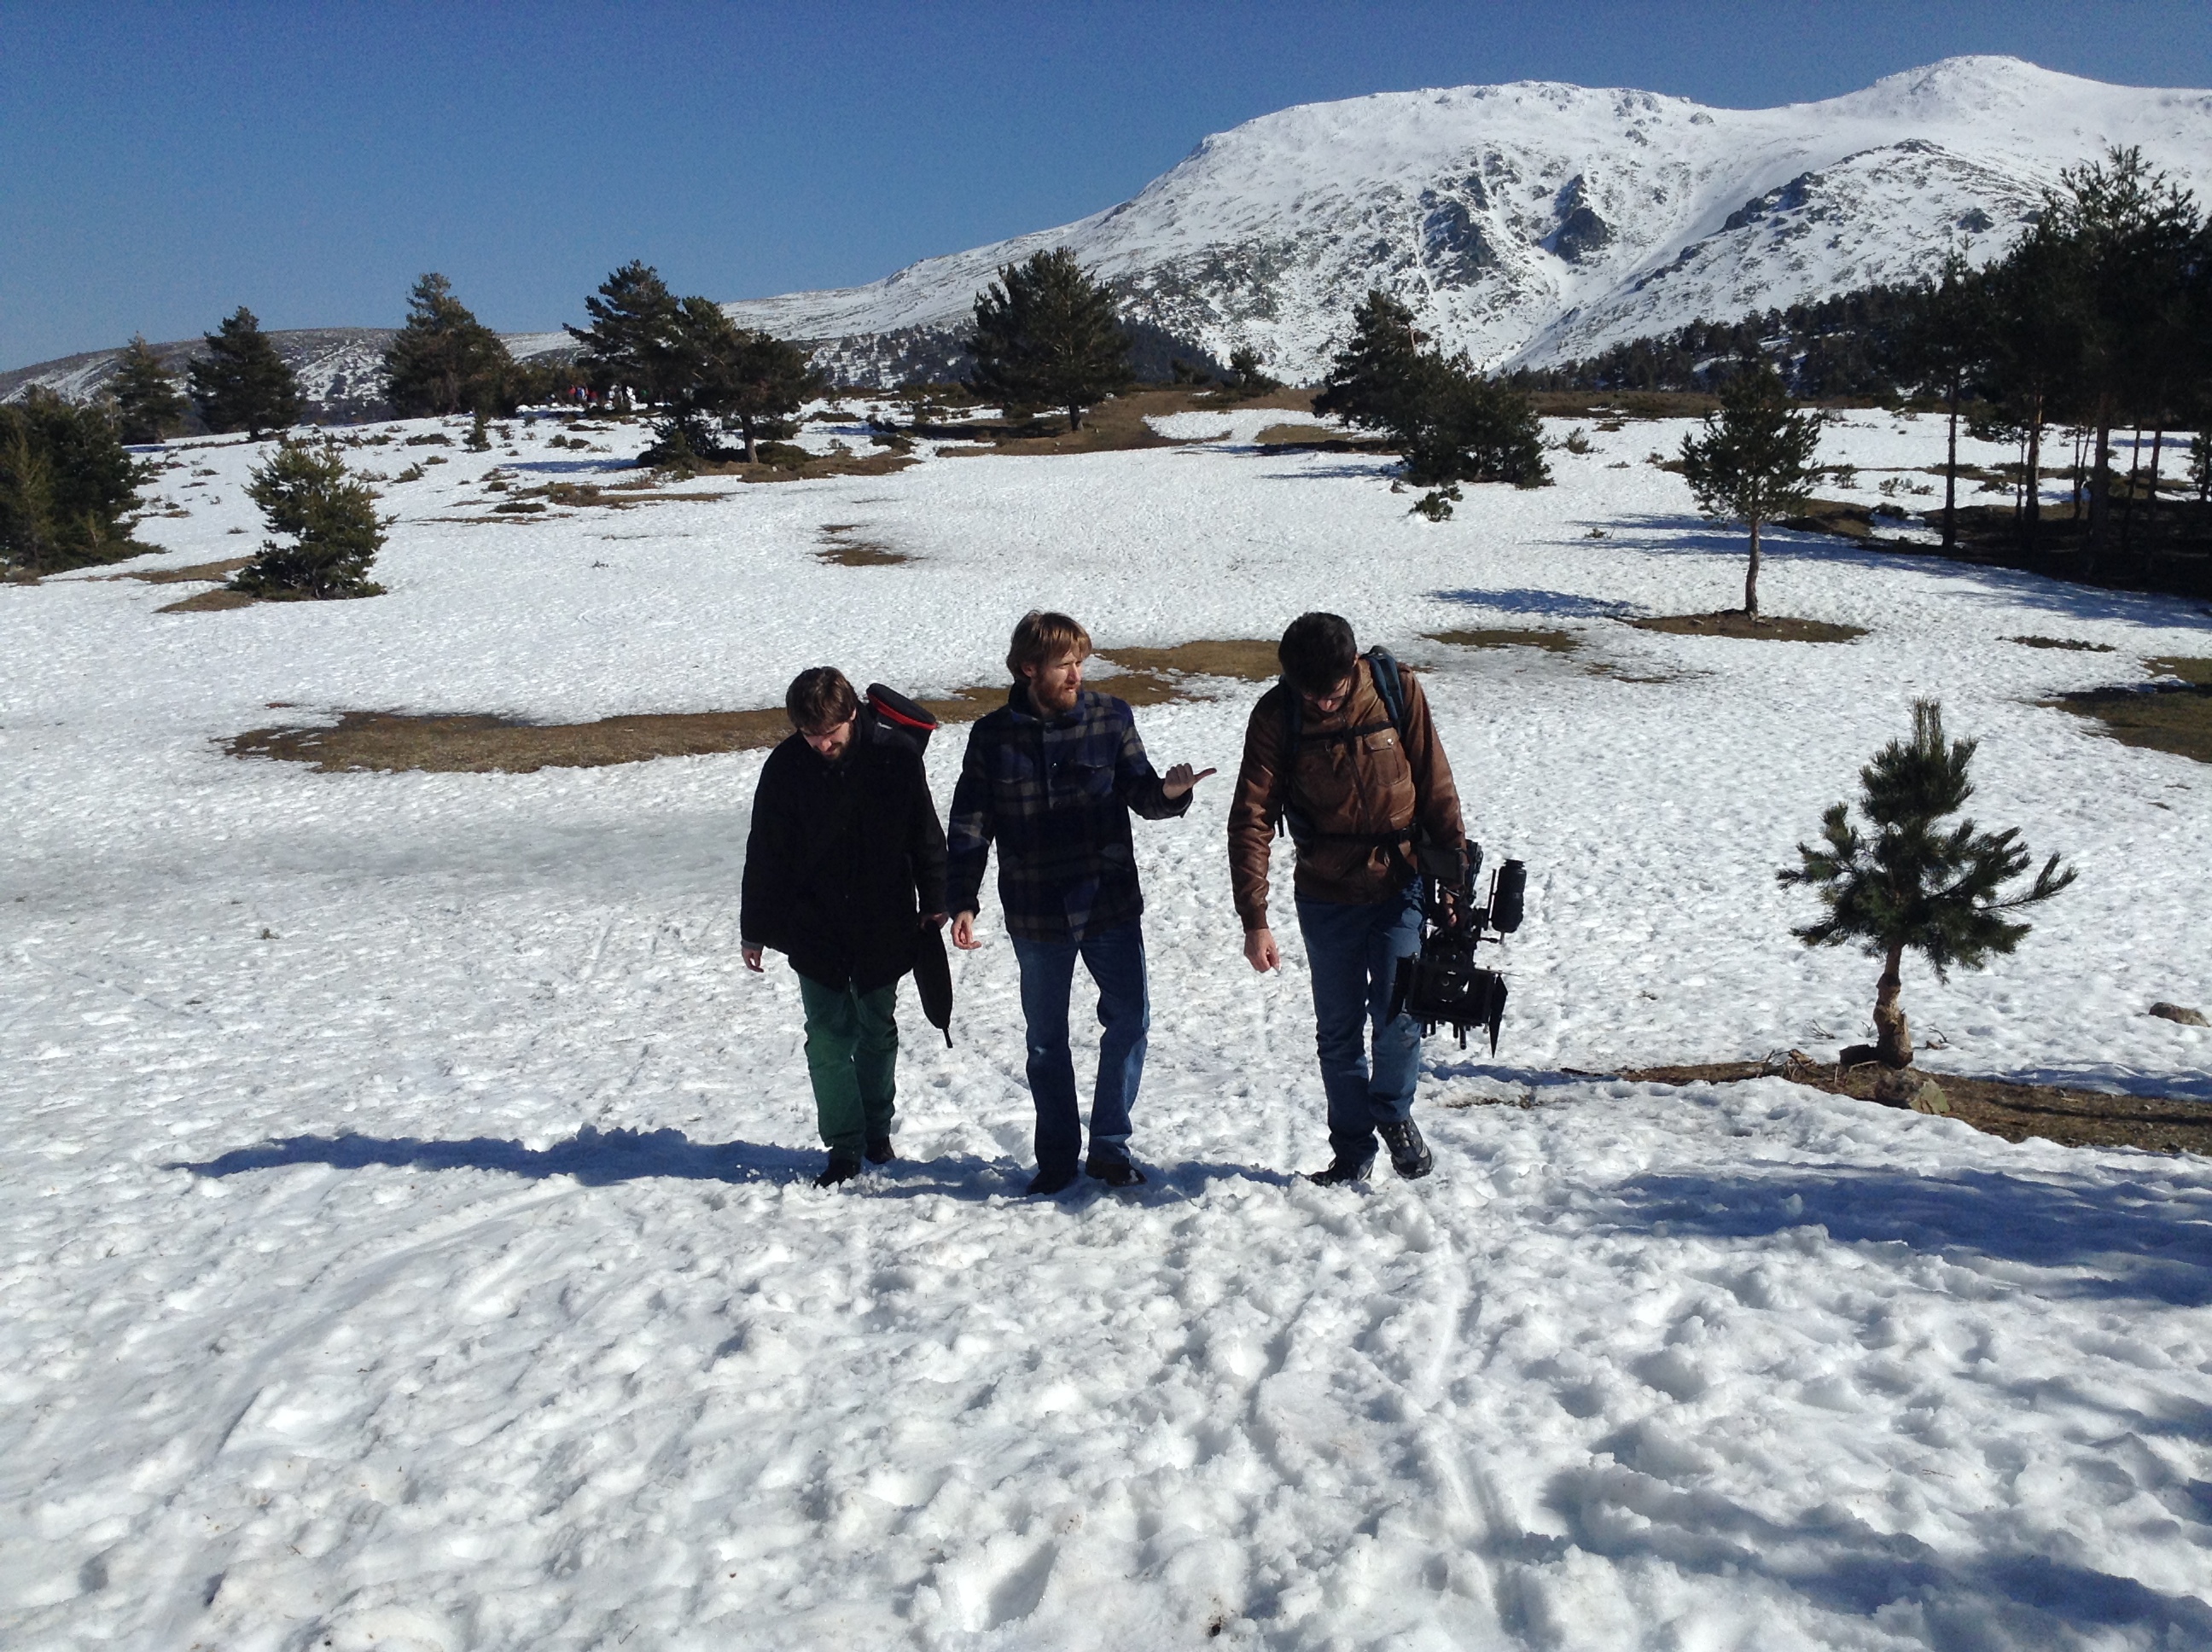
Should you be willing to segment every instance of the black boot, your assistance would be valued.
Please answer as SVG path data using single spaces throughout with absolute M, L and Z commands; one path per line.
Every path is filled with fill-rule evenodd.
M 830 1187 L 858 1176 L 861 1169 L 860 1160 L 850 1156 L 832 1153 L 824 1169 L 814 1181 L 813 1185 L 819 1189 Z
M 867 1136 L 865 1149 L 865 1158 L 869 1164 L 880 1165 L 890 1163 L 895 1157 L 890 1133 L 887 1130 L 880 1133 L 872 1133 Z
M 1433 1169 L 1433 1157 L 1416 1126 L 1409 1118 L 1402 1122 L 1380 1125 L 1378 1130 L 1390 1154 L 1394 1168 L 1401 1178 L 1410 1180 L 1423 1178 Z
M 1027 1186 L 1025 1192 L 1030 1196 L 1053 1196 L 1063 1192 L 1074 1184 L 1078 1179 L 1076 1171 L 1071 1167 L 1064 1170 L 1047 1170 L 1041 1169 Z
M 1122 1188 L 1144 1185 L 1147 1180 L 1141 1170 L 1126 1159 L 1106 1159 L 1092 1158 L 1085 1165 L 1085 1173 L 1113 1187 Z
M 1367 1179 L 1372 1169 L 1372 1155 L 1363 1158 L 1349 1158 L 1340 1153 L 1326 1169 L 1308 1175 L 1306 1179 L 1316 1186 L 1329 1187 L 1358 1183 Z

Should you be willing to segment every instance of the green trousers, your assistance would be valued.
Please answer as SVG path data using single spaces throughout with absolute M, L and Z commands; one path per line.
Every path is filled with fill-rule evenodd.
M 851 988 L 832 989 L 801 975 L 799 978 L 805 1012 L 805 1051 L 822 1139 L 833 1156 L 860 1159 L 868 1134 L 888 1134 L 893 1120 L 897 1036 L 895 1017 L 896 983 L 863 993 Z

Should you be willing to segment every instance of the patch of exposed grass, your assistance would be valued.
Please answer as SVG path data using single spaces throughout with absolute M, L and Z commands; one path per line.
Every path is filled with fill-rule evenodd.
M 224 581 L 254 559 L 249 557 L 238 557 L 208 563 L 177 568 L 121 572 L 104 577 L 110 580 L 132 580 L 157 584 Z
M 1426 640 L 1455 647 L 1485 649 L 1525 647 L 1558 653 L 1573 653 L 1579 646 L 1578 639 L 1571 633 L 1553 629 L 1462 629 L 1426 635 Z
M 1752 616 L 1741 610 L 1730 610 L 1705 614 L 1654 616 L 1627 621 L 1637 629 L 1655 633 L 1821 643 L 1846 642 L 1868 634 L 1864 628 L 1781 616 Z
M 824 524 L 820 530 L 823 547 L 816 553 L 819 562 L 846 567 L 883 567 L 903 565 L 914 559 L 878 542 L 850 538 L 863 525 L 859 524 Z
M 2183 679 L 2179 683 L 2161 682 L 2071 693 L 2045 703 L 2097 721 L 2107 736 L 2128 745 L 2165 751 L 2212 764 L 2212 659 L 2165 657 L 2146 662 L 2153 672 Z
M 544 768 L 589 767 L 773 747 L 792 732 L 785 711 L 776 708 L 745 711 L 624 715 L 576 724 L 537 724 L 489 714 L 418 714 L 369 711 L 345 711 L 333 726 L 264 727 L 243 732 L 225 744 L 229 756 L 307 762 L 320 772 L 404 772 L 530 773 Z M 1203 698 L 1199 684 L 1204 678 L 1226 677 L 1258 681 L 1258 650 L 1266 650 L 1266 677 L 1276 675 L 1272 643 L 1200 641 L 1167 649 L 1127 649 L 1107 657 L 1121 670 L 1097 679 L 1096 687 L 1138 706 Z M 1006 701 L 1006 684 L 972 685 L 919 702 L 946 725 L 970 722 Z M 234 598 L 216 606 L 239 606 L 252 599 L 217 591 L 203 596 Z
M 1258 640 L 1200 640 L 1163 648 L 1117 647 L 1100 655 L 1127 671 L 1228 678 L 1248 682 L 1270 682 L 1281 674 L 1276 641 Z
M 1951 1117 L 2012 1142 L 2038 1138 L 2067 1146 L 2130 1146 L 2157 1151 L 2212 1152 L 2212 1107 L 2176 1099 L 2115 1095 L 2093 1090 L 1927 1072 L 1942 1089 Z M 1812 1060 L 1793 1052 L 1787 1062 L 1737 1062 L 1662 1066 L 1624 1072 L 1615 1076 L 1633 1081 L 1674 1084 L 1731 1082 L 1773 1075 L 1832 1094 L 1870 1100 L 1879 1070 L 1871 1064 L 1847 1069 Z
M 2076 640 L 2031 635 L 2008 637 L 2003 640 L 2032 648 L 2081 652 L 2111 653 L 2115 651 L 2113 645 Z
M 156 610 L 156 613 L 190 613 L 230 610 L 252 605 L 260 599 L 246 593 L 220 586 L 163 605 Z

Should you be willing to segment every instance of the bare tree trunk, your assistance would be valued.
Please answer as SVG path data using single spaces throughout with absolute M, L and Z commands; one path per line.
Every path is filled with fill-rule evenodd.
M 1071 434 L 1081 428 L 1082 410 L 1079 404 L 1070 404 L 1068 407 Z
M 755 426 L 750 418 L 741 419 L 740 427 L 744 443 L 744 462 L 750 464 L 757 462 L 757 454 Z
M 1761 558 L 1760 521 L 1755 517 L 1749 520 L 1750 546 L 1745 599 L 1745 612 L 1754 619 L 1759 614 L 1757 584 Z
M 2039 473 L 2043 428 L 2043 401 L 2039 392 L 2031 398 L 2027 430 L 2027 454 L 2024 465 L 2023 490 L 2023 546 L 2031 555 L 2036 550 L 2039 522 Z
M 2104 538 L 2110 511 L 2112 479 L 2111 412 L 2101 400 L 2097 410 L 2092 462 L 2089 519 L 2085 547 L 2087 553 L 2085 571 L 2094 571 Z
M 2130 552 L 2132 538 L 2131 533 L 2136 465 L 2136 461 L 2140 445 L 2140 430 L 2138 426 L 2131 433 L 2130 470 L 2127 473 L 2122 512 L 2120 549 L 2124 556 Z
M 1959 406 L 1960 390 L 1960 375 L 1954 371 L 1950 382 L 1948 402 L 1948 444 L 1946 469 L 1946 485 L 1942 536 L 1942 547 L 1946 552 L 1956 550 L 1955 489 L 1957 476 Z
M 1903 943 L 1891 944 L 1886 957 L 1884 970 L 1879 980 L 1875 1018 L 1877 1029 L 1877 1056 L 1883 1066 L 1895 1070 L 1912 1066 L 1913 1052 L 1908 1019 L 1899 1003 Z

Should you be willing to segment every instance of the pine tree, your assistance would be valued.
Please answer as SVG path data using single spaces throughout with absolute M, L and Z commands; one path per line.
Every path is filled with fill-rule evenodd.
M 2112 435 L 2116 426 L 2163 399 L 2171 365 L 2187 349 L 2185 290 L 2203 224 L 2189 191 L 2146 163 L 2138 148 L 2113 148 L 2103 161 L 2061 172 L 2062 190 L 2046 194 L 2043 213 L 2075 246 L 2080 280 L 2079 414 L 2095 432 L 2091 477 L 2089 544 L 2093 557 L 2107 537 L 2112 484 Z
M 582 363 L 600 390 L 619 398 L 627 389 L 649 405 L 665 401 L 677 374 L 676 351 L 681 307 L 653 268 L 635 260 L 612 272 L 584 305 L 592 321 L 589 328 L 564 327 L 582 346 Z
M 1943 394 L 1947 410 L 1948 433 L 1942 544 L 1947 552 L 1955 548 L 1957 459 L 1961 402 L 1971 377 L 1984 366 L 1990 349 L 1984 324 L 1988 311 L 1981 282 L 1961 248 L 1948 250 L 1937 279 L 1924 285 L 1917 295 L 1917 302 L 1902 331 L 1899 353 L 1905 368 Z
M 1527 392 L 1477 373 L 1463 355 L 1427 365 L 1420 380 L 1424 392 L 1401 408 L 1399 436 L 1403 446 L 1407 479 L 1422 487 L 1446 487 L 1461 483 L 1509 483 L 1525 489 L 1549 485 L 1553 480 L 1544 454 L 1540 421 Z M 1448 506 L 1423 513 L 1436 520 L 1450 514 Z
M 119 437 L 125 443 L 141 444 L 157 442 L 182 422 L 186 409 L 174 377 L 165 368 L 141 334 L 134 336 L 120 358 L 118 370 L 106 386 L 115 402 Z
M 1133 383 L 1128 341 L 1119 325 L 1113 295 L 1083 270 L 1070 250 L 1062 248 L 1036 252 L 1024 264 L 1003 266 L 997 282 L 976 295 L 974 306 L 975 332 L 963 344 L 975 361 L 966 383 L 979 394 L 1000 398 L 1010 404 L 1054 406 L 1066 410 L 1072 431 L 1080 428 L 1084 410 Z
M 1991 408 L 1978 423 L 1983 430 L 2007 428 L 2018 433 L 2023 475 L 2019 497 L 2019 538 L 2023 551 L 2034 552 L 2041 520 L 2039 484 L 2044 433 L 2057 410 L 2070 398 L 2080 376 L 2085 326 L 2084 280 L 2079 241 L 2063 229 L 2057 215 L 2046 210 L 2014 243 L 2003 259 L 1984 272 L 1980 324 L 1987 342 Z
M 112 561 L 143 550 L 131 542 L 122 519 L 137 504 L 137 489 L 148 472 L 125 452 L 108 411 L 100 406 L 72 404 L 40 386 L 16 402 L 0 407 L 0 562 L 40 574 Z
M 828 381 L 812 367 L 809 353 L 764 331 L 738 328 L 718 306 L 704 297 L 690 296 L 680 304 L 675 353 L 679 379 L 671 401 L 682 412 L 715 418 L 740 434 L 745 462 L 756 462 L 757 440 L 787 434 L 786 421 L 811 398 L 825 392 Z
M 1721 408 L 1704 421 L 1702 436 L 1684 436 L 1681 450 L 1683 473 L 1702 512 L 1717 519 L 1740 520 L 1747 525 L 1750 540 L 1744 611 L 1755 618 L 1759 613 L 1757 582 L 1761 562 L 1761 531 L 1765 524 L 1803 507 L 1818 472 L 1812 461 L 1819 442 L 1820 416 L 1794 411 L 1779 375 L 1764 363 L 1740 372 L 1721 389 Z
M 259 555 L 232 579 L 231 588 L 260 598 L 336 598 L 371 596 L 383 590 L 366 578 L 368 568 L 384 541 L 384 526 L 374 509 L 375 496 L 366 483 L 349 473 L 334 443 L 318 446 L 287 439 L 252 473 L 247 489 L 272 532 L 290 537 L 291 544 L 264 540 Z
M 1825 814 L 1820 845 L 1799 844 L 1800 865 L 1777 873 L 1782 884 L 1812 886 L 1826 911 L 1820 920 L 1792 932 L 1809 947 L 1859 944 L 1869 956 L 1884 959 L 1875 1005 L 1879 1059 L 1887 1069 L 1903 1069 L 1913 1062 L 1909 1022 L 1900 1005 L 1900 963 L 1907 950 L 1921 953 L 1942 981 L 1954 965 L 1979 969 L 1991 955 L 2009 955 L 2032 927 L 2005 914 L 2053 896 L 2073 882 L 2075 874 L 2053 854 L 2027 889 L 2007 894 L 2002 887 L 2028 866 L 2032 857 L 2014 829 L 1982 834 L 1970 817 L 1945 824 L 1973 794 L 1967 770 L 1978 743 L 1964 739 L 1946 746 L 1938 703 L 1923 699 L 1913 703 L 1913 738 L 1888 744 L 1861 773 L 1861 810 L 1878 834 L 1869 841 L 1850 823 L 1847 805 L 1838 803 Z
M 1257 349 L 1249 345 L 1241 345 L 1232 350 L 1228 363 L 1234 378 L 1237 393 L 1242 398 L 1257 397 L 1281 388 L 1281 381 L 1268 375 Z
M 191 395 L 209 429 L 220 433 L 244 429 L 257 440 L 264 431 L 286 428 L 298 420 L 301 398 L 295 376 L 260 329 L 251 310 L 242 307 L 204 338 L 207 353 L 189 363 L 187 373 Z
M 514 364 L 503 342 L 454 297 L 447 278 L 433 271 L 420 277 L 411 290 L 406 320 L 386 352 L 386 397 L 399 416 L 440 416 L 465 411 L 506 414 L 514 411 Z
M 1436 357 L 1425 354 L 1411 308 L 1377 288 L 1353 310 L 1353 336 L 1337 350 L 1313 409 L 1317 414 L 1339 416 L 1355 426 L 1397 432 L 1409 428 L 1409 409 L 1430 393 Z

